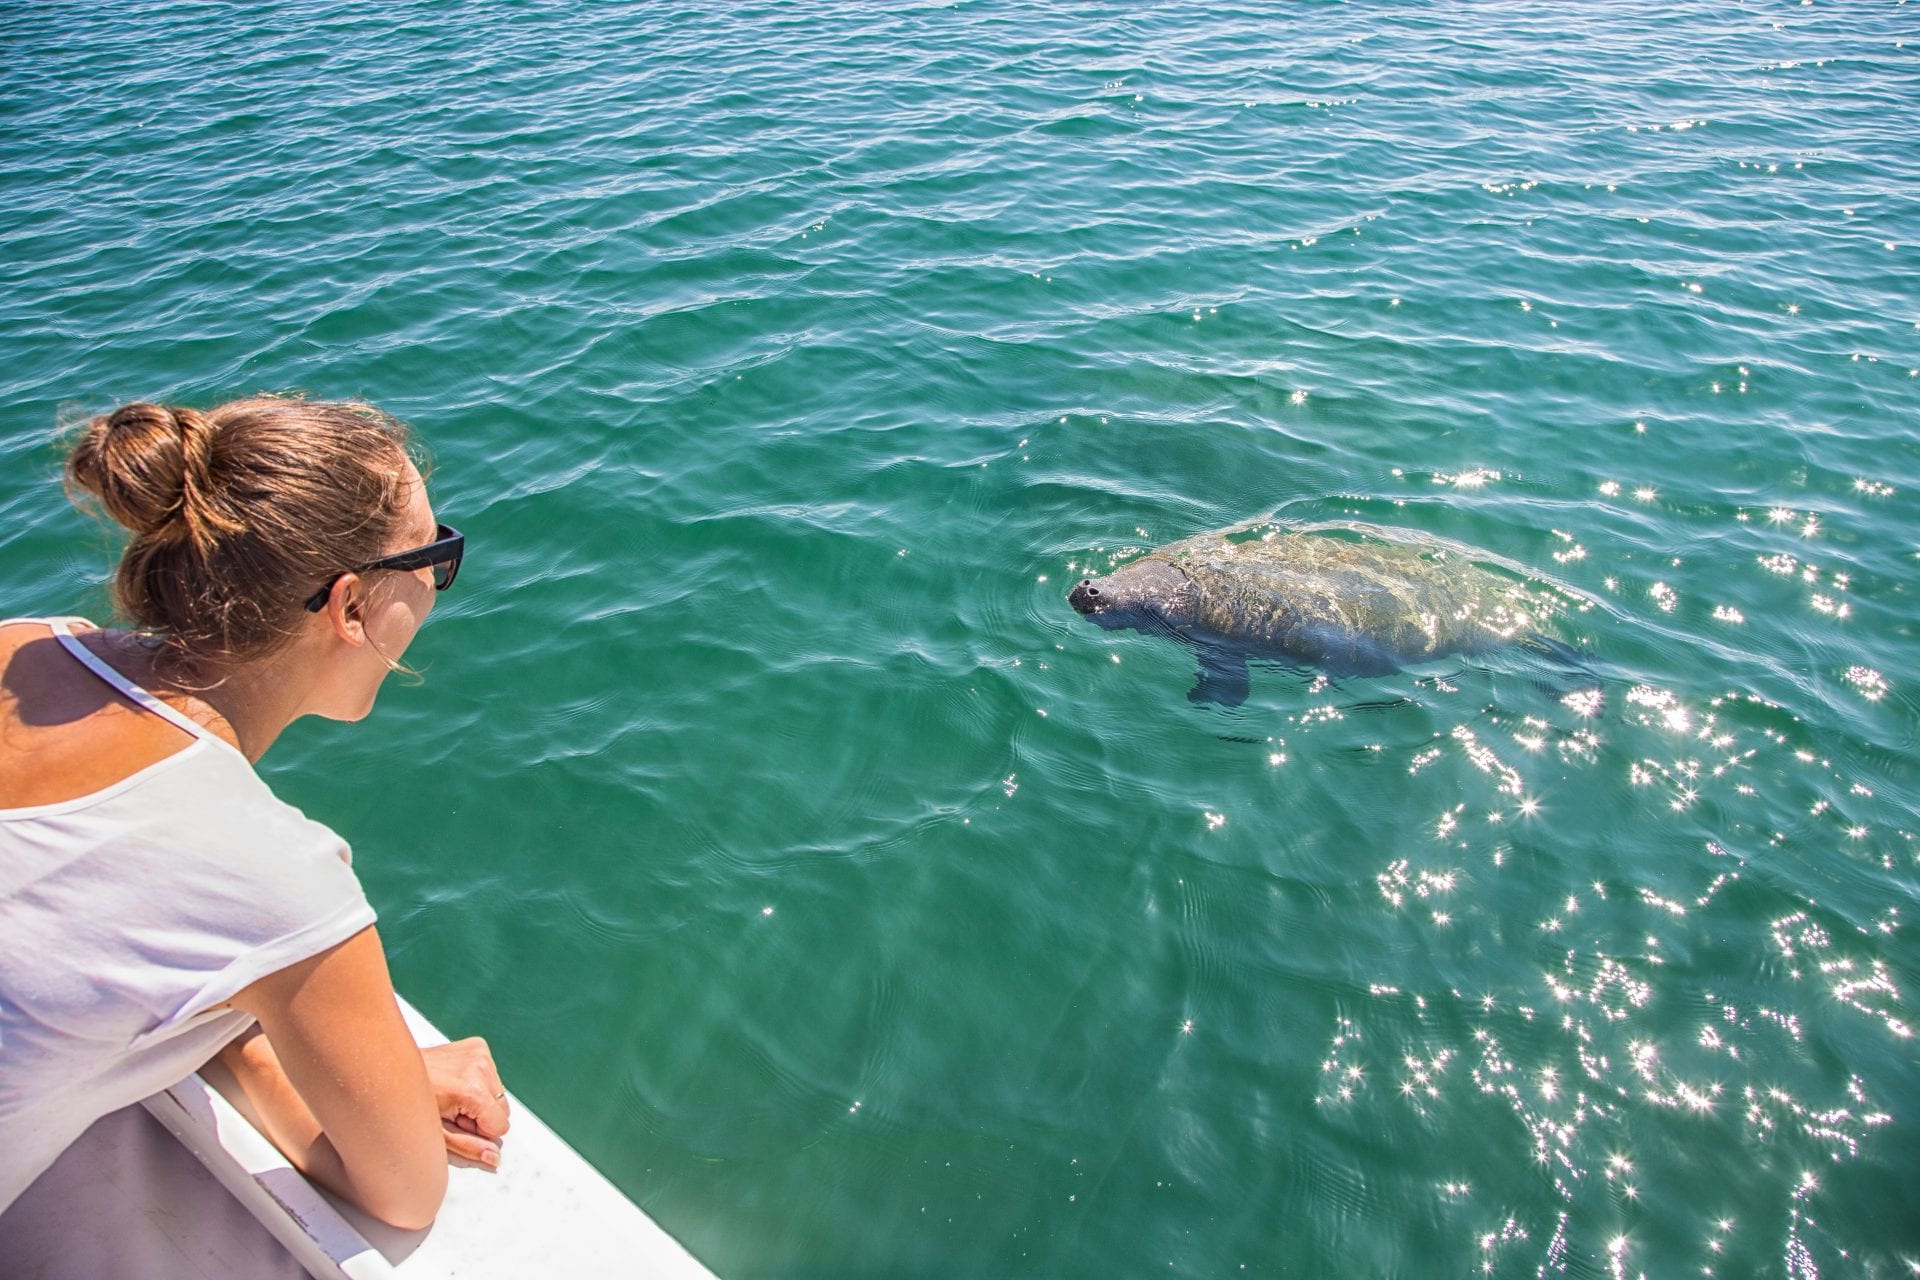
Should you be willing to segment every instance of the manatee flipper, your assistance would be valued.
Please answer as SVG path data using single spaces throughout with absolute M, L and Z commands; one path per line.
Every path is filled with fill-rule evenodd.
M 1195 684 L 1188 694 L 1189 700 L 1195 703 L 1213 703 L 1224 706 L 1238 706 L 1249 696 L 1250 678 L 1246 655 L 1202 649 Z

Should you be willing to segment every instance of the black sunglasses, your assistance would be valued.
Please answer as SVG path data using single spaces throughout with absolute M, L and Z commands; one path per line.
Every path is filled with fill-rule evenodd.
M 421 547 L 397 553 L 344 570 L 330 578 L 324 586 L 305 602 L 305 609 L 316 614 L 324 609 L 334 584 L 346 573 L 360 574 L 376 570 L 397 570 L 408 571 L 434 567 L 434 585 L 437 590 L 444 590 L 451 586 L 456 577 L 464 551 L 464 536 L 450 526 L 438 524 L 434 541 Z

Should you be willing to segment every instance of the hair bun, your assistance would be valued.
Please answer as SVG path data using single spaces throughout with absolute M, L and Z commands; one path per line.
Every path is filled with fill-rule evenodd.
M 89 422 L 68 459 L 67 470 L 71 483 L 98 498 L 106 513 L 137 536 L 166 542 L 189 541 L 204 549 L 219 533 L 235 531 L 240 525 L 219 513 L 211 489 L 211 467 L 216 428 L 196 410 L 135 401 Z

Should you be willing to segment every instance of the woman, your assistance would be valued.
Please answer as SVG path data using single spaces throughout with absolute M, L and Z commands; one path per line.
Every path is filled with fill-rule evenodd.
M 437 522 L 400 423 L 364 405 L 253 397 L 208 411 L 133 403 L 86 425 L 66 464 L 70 491 L 90 496 L 132 534 L 115 578 L 116 607 L 135 627 L 103 631 L 76 619 L 0 622 L 0 1209 L 6 1208 L 95 1118 L 173 1083 L 215 1056 L 236 1078 L 257 1121 L 300 1170 L 393 1226 L 419 1229 L 437 1214 L 447 1183 L 446 1152 L 495 1166 L 508 1121 L 504 1091 L 482 1040 L 419 1051 L 400 1016 L 373 917 L 339 836 L 276 799 L 251 767 L 299 716 L 360 720 L 461 561 L 461 535 Z M 428 793 L 396 787 L 391 796 L 396 817 Z

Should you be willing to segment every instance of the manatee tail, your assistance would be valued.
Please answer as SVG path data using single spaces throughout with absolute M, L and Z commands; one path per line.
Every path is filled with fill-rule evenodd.
M 1517 641 L 1520 647 L 1565 667 L 1589 674 L 1592 655 L 1549 636 L 1538 633 L 1530 633 Z
M 1545 660 L 1554 670 L 1554 678 L 1542 684 L 1542 688 L 1558 697 L 1574 690 L 1576 684 L 1601 684 L 1605 677 L 1596 669 L 1595 655 L 1548 636 L 1532 633 L 1518 641 L 1518 647 Z

